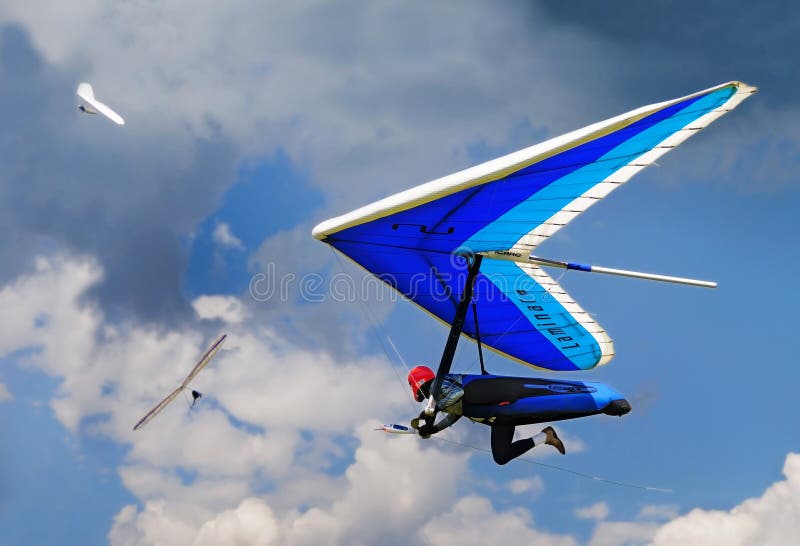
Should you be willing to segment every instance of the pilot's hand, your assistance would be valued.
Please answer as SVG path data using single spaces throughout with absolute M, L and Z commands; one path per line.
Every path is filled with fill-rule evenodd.
M 434 426 L 430 424 L 425 423 L 417 429 L 420 436 L 424 439 L 428 439 L 435 431 Z
M 429 438 L 434 431 L 434 426 L 426 423 L 424 419 L 420 418 L 415 418 L 410 421 L 410 426 L 418 431 L 418 432 L 423 439 Z

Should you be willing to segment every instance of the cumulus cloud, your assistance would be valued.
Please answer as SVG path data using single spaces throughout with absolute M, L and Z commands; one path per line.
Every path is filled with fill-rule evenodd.
M 375 432 L 376 416 L 404 415 L 409 410 L 405 390 L 382 359 L 367 356 L 341 363 L 325 352 L 307 350 L 287 342 L 270 328 L 248 323 L 229 324 L 229 342 L 191 385 L 207 394 L 193 410 L 180 398 L 145 427 L 133 433 L 130 426 L 181 379 L 212 336 L 203 331 L 184 328 L 165 330 L 130 324 L 123 327 L 109 325 L 100 309 L 81 297 L 104 275 L 95 260 L 55 256 L 38 259 L 35 270 L 0 291 L 0 307 L 17 309 L 15 321 L 6 316 L 0 330 L 0 354 L 8 355 L 28 347 L 24 362 L 60 379 L 51 407 L 57 419 L 76 435 L 102 435 L 128 448 L 118 470 L 122 483 L 142 505 L 122 507 L 108 536 L 112 544 L 205 544 L 237 541 L 242 544 L 448 544 L 441 530 L 479 510 L 509 536 L 522 536 L 536 543 L 574 544 L 574 539 L 538 532 L 528 511 L 493 512 L 485 498 L 473 497 L 456 502 L 473 451 L 453 448 L 449 444 Z M 520 492 L 541 488 L 541 481 L 527 479 L 509 486 Z
M 670 504 L 657 504 L 655 505 L 646 505 L 642 507 L 637 517 L 639 519 L 649 519 L 662 521 L 676 518 L 679 514 L 678 506 Z
M 422 530 L 422 534 L 428 543 L 437 546 L 460 546 L 494 544 L 519 544 L 572 546 L 578 544 L 573 537 L 563 536 L 536 530 L 533 526 L 533 518 L 529 511 L 519 508 L 506 511 L 496 511 L 487 499 L 475 496 L 468 496 L 456 503 L 450 512 L 427 524 Z
M 405 392 L 383 360 L 370 357 L 340 363 L 329 355 L 288 344 L 268 328 L 243 324 L 230 325 L 229 342 L 192 385 L 207 394 L 192 411 L 180 397 L 142 430 L 133 433 L 130 426 L 181 379 L 208 341 L 209 335 L 189 329 L 157 330 L 131 324 L 126 329 L 108 325 L 99 309 L 81 298 L 104 274 L 94 261 L 61 256 L 38 259 L 36 270 L 0 291 L 0 306 L 18 310 L 14 321 L 6 315 L 0 339 L 0 354 L 9 355 L 27 347 L 25 363 L 61 379 L 51 405 L 57 419 L 75 434 L 101 434 L 129 448 L 119 469 L 122 484 L 142 502 L 143 510 L 124 508 L 118 515 L 110 537 L 115 544 L 144 544 L 207 543 L 223 536 L 251 538 L 256 515 L 273 512 L 281 525 L 276 543 L 382 543 L 449 507 L 469 455 L 414 438 L 393 438 L 373 431 L 379 415 L 402 415 L 408 410 Z M 344 464 L 344 471 L 331 472 L 332 466 Z M 257 536 L 272 536 L 261 529 Z M 274 492 L 257 496 L 265 488 Z
M 406 402 L 402 386 L 386 391 L 363 388 L 365 384 L 389 385 L 396 380 L 381 360 L 368 357 L 340 363 L 327 354 L 288 344 L 267 327 L 231 323 L 230 342 L 196 383 L 207 395 L 193 411 L 179 401 L 137 434 L 129 430 L 134 421 L 180 379 L 211 336 L 195 329 L 156 330 L 134 325 L 124 329 L 107 324 L 101 311 L 81 296 L 104 276 L 94 260 L 58 256 L 37 259 L 33 272 L 0 290 L 0 307 L 16 309 L 16 317 L 0 317 L 0 354 L 18 353 L 20 348 L 36 348 L 18 357 L 61 380 L 51 405 L 57 418 L 74 433 L 103 435 L 130 447 L 118 471 L 124 485 L 142 504 L 120 510 L 109 536 L 112 544 L 202 544 L 238 541 L 243 544 L 367 544 L 382 543 L 475 544 L 501 540 L 541 544 L 576 544 L 576 537 L 539 530 L 529 509 L 496 510 L 487 498 L 471 495 L 458 499 L 458 487 L 472 451 L 442 449 L 439 444 L 410 437 L 390 437 L 373 431 L 376 415 L 403 414 Z M 599 503 L 576 511 L 576 516 L 598 520 L 589 543 L 593 546 L 632 544 L 782 544 L 784 537 L 799 533 L 800 455 L 790 454 L 784 468 L 785 480 L 728 511 L 695 509 L 678 518 L 672 505 L 644 506 L 634 521 L 610 521 L 608 505 Z M 532 491 L 541 483 L 528 479 L 507 484 L 514 491 Z
M 301 432 L 333 437 L 351 431 L 365 417 L 398 411 L 407 401 L 400 385 L 386 393 L 364 387 L 371 384 L 396 384 L 396 378 L 385 360 L 367 357 L 340 363 L 328 354 L 291 345 L 266 327 L 229 324 L 229 339 L 213 363 L 198 376 L 192 386 L 209 393 L 211 401 L 188 413 L 178 400 L 138 434 L 132 435 L 130 427 L 146 409 L 172 389 L 186 374 L 213 335 L 190 329 L 164 330 L 129 324 L 122 327 L 108 325 L 101 310 L 81 298 L 102 276 L 102 270 L 91 260 L 57 257 L 38 260 L 36 272 L 0 290 L 0 305 L 16 313 L 1 316 L 0 355 L 28 347 L 37 349 L 25 357 L 29 364 L 61 379 L 56 398 L 51 402 L 57 418 L 69 429 L 76 432 L 88 416 L 103 416 L 102 421 L 91 424 L 92 430 L 131 445 L 130 460 L 158 465 L 161 459 L 215 476 L 230 471 L 243 476 L 257 468 L 284 467 L 295 448 L 304 447 Z M 315 394 L 308 400 L 297 399 L 298 388 Z M 164 434 L 176 441 L 164 443 L 156 440 Z
M 49 65 L 31 43 L 30 34 L 0 18 L 0 101 L 20 106 L 9 113 L 9 122 L 19 130 L 2 133 L 0 187 L 6 197 L 0 204 L 0 226 L 13 236 L 0 241 L 0 284 L 9 281 L 28 268 L 36 254 L 54 247 L 78 255 L 91 255 L 109 274 L 93 287 L 93 298 L 107 308 L 124 309 L 149 318 L 180 318 L 191 313 L 180 292 L 180 276 L 183 266 L 179 237 L 190 232 L 201 218 L 210 213 L 225 186 L 233 180 L 235 154 L 230 142 L 215 133 L 200 138 L 175 125 L 158 125 L 134 117 L 124 129 L 98 121 L 94 116 L 81 116 L 73 104 L 75 77 L 70 67 Z
M 610 512 L 608 505 L 602 501 L 589 506 L 575 509 L 575 516 L 582 519 L 586 519 L 603 520 L 607 518 Z
M 519 495 L 524 493 L 535 494 L 542 492 L 544 489 L 544 483 L 540 476 L 535 476 L 530 478 L 523 478 L 511 480 L 508 484 L 509 490 L 515 495 Z
M 225 247 L 240 250 L 244 249 L 244 245 L 240 239 L 233 234 L 229 225 L 224 222 L 218 222 L 212 234 L 214 242 L 223 247 Z
M 646 544 L 650 541 L 658 528 L 659 524 L 652 522 L 640 522 L 636 521 L 632 522 L 620 521 L 601 521 L 595 529 L 588 546 L 632 546 Z
M 246 304 L 254 316 L 271 323 L 280 333 L 298 344 L 321 347 L 348 357 L 356 355 L 365 346 L 365 336 L 381 325 L 396 303 L 404 299 L 383 283 L 309 236 L 312 224 L 304 224 L 293 229 L 280 232 L 269 238 L 250 256 L 252 275 Z M 283 309 L 294 306 L 284 323 L 276 322 L 273 318 L 276 309 Z
M 761 496 L 747 499 L 728 511 L 696 508 L 683 515 L 678 515 L 678 508 L 672 505 L 645 505 L 633 521 L 608 521 L 608 507 L 602 502 L 575 512 L 578 517 L 599 519 L 588 546 L 618 546 L 636 544 L 648 544 L 652 546 L 735 545 L 782 545 L 787 543 L 787 537 L 800 536 L 800 454 L 790 453 L 786 458 L 783 469 L 784 479 L 767 488 Z
M 655 546 L 664 546 L 677 544 L 690 545 L 725 545 L 730 546 L 754 544 L 767 545 L 781 545 L 787 543 L 787 538 L 800 536 L 800 454 L 791 453 L 787 456 L 783 469 L 785 479 L 772 485 L 759 497 L 748 499 L 728 511 L 695 509 L 686 514 L 667 523 L 656 532 L 651 543 Z
M 9 391 L 4 382 L 0 382 L 0 403 L 6 402 L 12 400 L 13 400 L 13 396 Z
M 240 299 L 232 296 L 212 295 L 205 295 L 197 298 L 192 302 L 192 306 L 199 318 L 209 320 L 219 319 L 226 323 L 233 324 L 239 324 L 248 317 L 248 311 L 242 303 Z
M 265 546 L 278 543 L 279 529 L 274 513 L 266 503 L 258 499 L 248 498 L 241 502 L 236 509 L 223 512 L 201 526 L 192 544 L 196 546 L 213 546 L 221 544 L 239 544 L 257 546 Z
M 419 544 L 414 530 L 434 515 L 448 508 L 461 473 L 465 470 L 466 456 L 455 457 L 432 449 L 419 440 L 411 438 L 388 438 L 371 430 L 371 425 L 365 425 L 357 432 L 360 444 L 336 491 L 336 496 L 304 512 L 294 507 L 275 510 L 280 491 L 267 497 L 247 497 L 232 508 L 213 513 L 204 512 L 184 502 L 149 501 L 140 512 L 134 506 L 125 507 L 117 516 L 110 535 L 112 544 L 219 544 L 223 543 L 258 544 Z
M 650 543 L 653 537 L 663 522 L 677 516 L 677 507 L 669 505 L 647 505 L 642 508 L 636 518 L 632 521 L 617 521 L 609 520 L 610 509 L 607 503 L 602 501 L 593 505 L 580 509 L 575 510 L 576 517 L 596 520 L 596 525 L 588 546 L 630 546 Z

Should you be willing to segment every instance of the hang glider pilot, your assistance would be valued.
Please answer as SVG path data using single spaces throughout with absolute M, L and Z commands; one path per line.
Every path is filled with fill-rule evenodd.
M 444 378 L 436 408 L 446 415 L 433 425 L 426 424 L 422 413 L 419 418 L 412 420 L 411 424 L 423 438 L 428 438 L 450 426 L 464 416 L 472 420 L 488 424 L 491 428 L 491 446 L 493 458 L 497 464 L 503 465 L 542 443 L 553 446 L 560 454 L 565 454 L 565 447 L 552 426 L 545 427 L 540 433 L 528 438 L 513 441 L 515 426 L 514 422 L 498 422 L 492 408 L 499 410 L 502 406 L 509 405 L 509 400 L 516 396 L 506 387 L 514 387 L 506 380 L 515 378 L 477 376 L 485 381 L 494 379 L 492 398 L 496 400 L 493 404 L 476 404 L 465 398 L 465 390 L 461 387 L 466 375 L 456 374 L 448 374 Z M 417 366 L 408 373 L 408 381 L 415 399 L 420 403 L 428 397 L 436 374 L 427 366 Z M 524 421 L 524 414 L 513 421 Z

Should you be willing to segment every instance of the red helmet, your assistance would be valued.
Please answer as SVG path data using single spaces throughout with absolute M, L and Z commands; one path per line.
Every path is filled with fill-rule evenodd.
M 418 402 L 422 402 L 425 398 L 421 390 L 422 386 L 436 377 L 435 373 L 431 369 L 426 366 L 417 366 L 410 371 L 407 377 L 409 385 L 411 388 L 413 396 Z

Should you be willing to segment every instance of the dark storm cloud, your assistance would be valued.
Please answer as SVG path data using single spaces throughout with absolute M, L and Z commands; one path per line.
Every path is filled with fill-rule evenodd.
M 157 131 L 156 126 L 143 119 L 129 119 L 126 127 L 118 127 L 99 116 L 83 116 L 76 111 L 74 77 L 48 65 L 36 52 L 25 32 L 14 25 L 0 29 L 0 101 L 4 109 L 4 129 L 0 134 L 0 225 L 4 235 L 0 240 L 0 285 L 30 265 L 33 256 L 53 246 L 97 258 L 105 270 L 105 278 L 92 294 L 107 311 L 132 311 L 144 319 L 172 319 L 190 311 L 179 290 L 186 260 L 180 241 L 212 208 L 227 184 L 233 180 L 236 157 L 230 144 L 212 130 L 205 139 L 190 139 Z M 104 97 L 100 89 L 97 95 L 114 106 L 114 97 Z
M 558 26 L 579 28 L 582 32 L 621 48 L 617 70 L 641 75 L 640 79 L 625 78 L 625 92 L 652 96 L 654 85 L 660 83 L 667 97 L 673 92 L 681 93 L 700 85 L 708 85 L 734 79 L 758 85 L 766 96 L 767 104 L 778 105 L 789 103 L 797 104 L 795 89 L 800 77 L 796 67 L 796 52 L 800 46 L 800 8 L 796 2 L 780 0 L 772 2 L 736 2 L 716 0 L 704 2 L 674 2 L 663 0 L 645 2 L 629 1 L 608 3 L 589 0 L 567 2 L 541 2 L 542 12 Z

